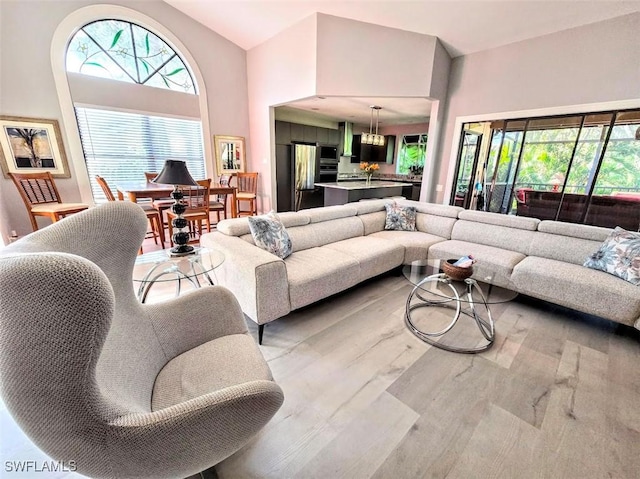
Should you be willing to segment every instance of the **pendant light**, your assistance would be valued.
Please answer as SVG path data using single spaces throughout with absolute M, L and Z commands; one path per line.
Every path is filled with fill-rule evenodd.
M 363 132 L 361 138 L 361 143 L 370 145 L 379 146 L 384 146 L 385 139 L 383 135 L 378 135 L 379 113 L 382 107 L 375 105 L 370 105 L 371 113 L 370 128 L 369 133 Z M 373 115 L 374 109 L 376 112 L 376 124 L 375 133 L 373 133 Z

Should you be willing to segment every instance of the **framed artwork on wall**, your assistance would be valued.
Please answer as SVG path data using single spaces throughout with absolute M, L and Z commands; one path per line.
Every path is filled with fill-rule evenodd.
M 232 136 L 214 135 L 214 139 L 217 171 L 218 175 L 227 174 L 245 171 L 245 141 L 244 137 Z
M 71 177 L 61 137 L 59 125 L 57 120 L 38 119 L 6 116 L 0 116 L 0 164 L 5 178 L 9 178 L 8 173 L 35 173 L 50 172 L 54 177 L 67 178 Z

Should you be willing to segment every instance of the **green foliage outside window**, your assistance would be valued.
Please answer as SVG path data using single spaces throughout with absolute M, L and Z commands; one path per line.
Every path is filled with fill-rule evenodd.
M 493 131 L 486 171 L 486 188 L 493 191 L 488 211 L 504 212 L 511 211 L 517 206 L 514 198 L 509 208 L 506 204 L 512 189 L 527 188 L 562 191 L 563 185 L 565 193 L 588 194 L 593 186 L 593 195 L 609 195 L 616 192 L 640 192 L 640 140 L 635 140 L 636 132 L 640 125 L 636 120 L 638 112 L 628 112 L 613 126 L 606 148 L 603 152 L 612 114 L 602 114 L 603 118 L 595 120 L 594 115 L 587 117 L 586 123 L 581 130 L 579 118 L 565 118 L 566 123 L 573 121 L 573 125 L 543 127 L 541 123 L 549 119 L 529 120 L 534 126 L 524 133 L 524 121 L 507 122 L 505 126 Z M 503 139 L 502 132 L 504 127 L 506 131 Z M 468 180 L 457 183 L 468 184 Z M 598 167 L 602 155 L 602 162 Z
M 560 173 L 564 176 L 568 175 L 566 185 L 568 193 L 585 193 L 590 179 L 595 173 L 594 168 L 599 159 L 604 139 L 604 126 L 584 128 L 569 172 L 568 169 L 578 129 L 573 132 L 573 138 L 567 138 L 573 129 L 561 130 L 547 130 L 541 141 L 530 140 L 528 134 L 523 153 L 516 185 L 537 185 L 535 189 L 542 189 L 541 185 L 549 185 L 554 175 Z M 629 125 L 617 125 L 612 132 L 598 175 L 594 194 L 605 195 L 621 189 L 640 189 L 640 141 L 634 139 L 632 130 L 636 128 Z
M 425 166 L 426 154 L 427 134 L 412 134 L 402 136 L 398 157 L 396 172 L 399 174 L 406 174 L 421 175 Z

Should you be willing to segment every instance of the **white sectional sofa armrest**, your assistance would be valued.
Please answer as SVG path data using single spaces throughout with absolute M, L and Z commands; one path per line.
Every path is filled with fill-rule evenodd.
M 290 304 L 288 279 L 284 261 L 276 256 L 236 236 L 231 236 L 218 232 L 202 235 L 201 246 L 221 251 L 225 256 L 225 260 L 220 267 L 215 270 L 216 277 L 220 283 L 233 292 L 242 306 L 245 314 L 258 324 L 263 324 L 288 314 L 291 310 Z

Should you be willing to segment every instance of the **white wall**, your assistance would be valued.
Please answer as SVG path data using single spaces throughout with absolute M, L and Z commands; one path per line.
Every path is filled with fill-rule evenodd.
M 192 94 L 160 88 L 152 88 L 142 85 L 69 72 L 67 76 L 72 99 L 74 103 L 93 105 L 97 105 L 101 107 L 125 110 L 133 110 L 170 116 L 184 117 L 200 119 L 200 110 L 197 96 Z
M 437 175 L 440 184 L 446 184 L 452 173 L 451 157 L 456 154 L 454 125 L 457 117 L 491 114 L 496 118 L 509 118 L 508 112 L 538 110 L 540 115 L 545 114 L 545 109 L 575 111 L 575 105 L 586 105 L 579 108 L 583 111 L 592 111 L 609 102 L 637 100 L 640 105 L 640 14 L 633 14 L 548 35 L 453 59 L 449 85 L 449 95 L 439 168 Z M 445 192 L 440 192 L 436 201 L 446 200 Z
M 276 185 L 270 180 L 275 177 L 275 143 L 273 139 L 273 107 L 296 100 L 313 96 L 350 96 L 429 97 L 433 92 L 442 95 L 442 86 L 448 80 L 448 56 L 444 50 L 438 51 L 437 38 L 323 14 L 314 14 L 248 52 L 247 57 L 248 66 L 251 142 L 254 153 L 250 168 L 260 172 L 259 209 L 266 211 L 275 207 Z M 440 63 L 444 58 L 442 52 L 446 55 L 446 67 L 438 71 L 434 70 L 434 61 L 438 54 Z M 406 59 L 411 58 L 409 75 L 407 73 L 409 64 Z
M 273 110 L 275 106 L 296 99 L 312 96 L 315 92 L 316 60 L 316 14 L 307 18 L 260 45 L 247 52 L 248 91 L 251 135 L 250 142 L 253 153 L 252 158 L 248 163 L 249 171 L 259 171 L 258 208 L 262 211 L 268 211 L 276 206 L 273 200 L 276 196 L 275 173 L 275 148 Z
M 66 1 L 53 1 L 33 0 L 27 1 L 1 0 L 0 8 L 0 114 L 27 117 L 55 119 L 61 122 L 62 136 L 68 153 L 68 128 L 63 124 L 51 67 L 50 46 L 54 32 L 62 20 L 75 10 L 90 5 L 104 3 L 96 0 Z M 249 136 L 246 54 L 242 49 L 160 0 L 138 1 L 110 0 L 110 3 L 137 10 L 160 23 L 178 37 L 196 60 L 206 83 L 209 114 L 210 130 L 212 134 Z M 0 221 L 0 229 L 3 235 L 13 228 L 21 235 L 31 231 L 26 210 L 11 180 L 0 178 L 0 198 L 7 212 L 7 221 Z M 55 180 L 65 201 L 80 201 L 80 195 L 76 178 Z M 69 161 L 84 161 L 74 157 Z M 211 143 L 213 138 L 204 138 Z M 248 148 L 249 157 L 252 151 Z
M 381 26 L 338 17 L 319 14 L 318 20 L 317 83 L 317 94 L 324 96 L 354 96 L 429 97 L 430 91 L 436 37 Z

